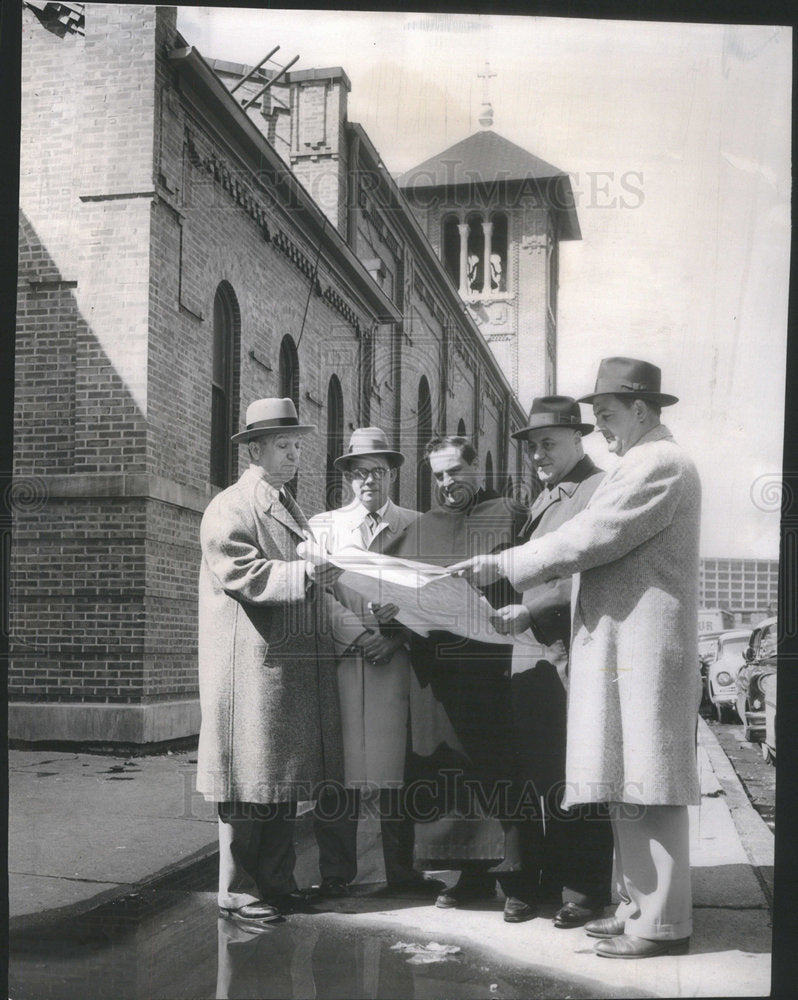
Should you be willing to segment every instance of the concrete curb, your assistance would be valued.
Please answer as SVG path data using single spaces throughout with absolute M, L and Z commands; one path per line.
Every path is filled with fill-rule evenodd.
M 714 734 L 703 718 L 699 718 L 698 741 L 705 751 L 722 791 L 740 841 L 759 880 L 771 911 L 773 907 L 773 895 L 769 883 L 761 876 L 760 869 L 774 867 L 774 835 L 752 804 L 734 768 Z

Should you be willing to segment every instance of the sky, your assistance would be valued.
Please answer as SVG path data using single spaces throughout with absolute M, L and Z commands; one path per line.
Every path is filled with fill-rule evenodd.
M 583 240 L 561 243 L 558 330 L 558 392 L 579 396 L 592 390 L 599 359 L 617 354 L 643 358 L 662 367 L 664 390 L 680 397 L 680 403 L 663 411 L 663 420 L 696 461 L 704 488 L 701 555 L 777 559 L 778 551 L 790 239 L 791 28 L 778 26 L 689 24 L 497 15 L 192 8 L 179 8 L 178 28 L 204 56 L 254 64 L 279 43 L 272 67 L 300 55 L 293 69 L 342 65 L 350 79 L 349 118 L 364 126 L 390 171 L 400 173 L 477 131 L 485 83 L 478 75 L 489 61 L 493 130 L 571 175 Z M 599 434 L 585 438 L 586 450 L 606 469 L 614 462 Z

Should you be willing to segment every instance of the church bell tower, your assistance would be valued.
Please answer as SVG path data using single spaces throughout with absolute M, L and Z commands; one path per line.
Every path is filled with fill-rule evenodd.
M 479 116 L 480 130 L 401 175 L 399 185 L 523 406 L 528 409 L 534 396 L 556 393 L 557 301 L 560 241 L 581 238 L 569 175 L 493 131 L 493 110 L 489 97 L 489 80 L 495 76 L 487 63 L 479 75 L 483 82 L 483 100 Z

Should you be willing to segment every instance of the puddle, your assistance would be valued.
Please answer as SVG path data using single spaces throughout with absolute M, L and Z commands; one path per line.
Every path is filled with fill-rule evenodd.
M 356 921 L 345 913 L 325 912 L 297 914 L 257 932 L 219 916 L 214 893 L 161 888 L 134 894 L 59 925 L 11 934 L 8 995 L 16 1000 L 191 1000 L 201 997 L 289 1000 L 352 998 L 423 998 L 448 1000 L 617 997 L 624 994 L 584 980 L 573 982 L 535 967 L 513 964 L 465 941 L 450 940 L 405 928 L 399 931 L 369 925 L 361 913 Z M 641 997 L 640 990 L 624 995 Z

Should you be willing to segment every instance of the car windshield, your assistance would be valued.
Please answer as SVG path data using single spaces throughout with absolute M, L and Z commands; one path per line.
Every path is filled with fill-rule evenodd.
M 776 647 L 777 633 L 775 627 L 764 630 L 761 638 L 758 653 L 758 657 L 770 656 L 776 653 Z
M 726 657 L 738 655 L 741 656 L 749 641 L 747 637 L 741 636 L 742 637 L 728 639 L 720 644 L 720 655 Z

